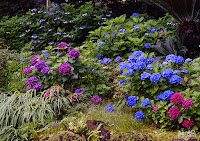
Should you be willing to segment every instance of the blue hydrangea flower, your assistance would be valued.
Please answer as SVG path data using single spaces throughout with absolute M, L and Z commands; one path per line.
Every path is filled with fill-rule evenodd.
M 140 56 L 137 60 L 136 62 L 141 62 L 145 63 L 147 61 L 147 57 L 145 56 Z
M 121 80 L 119 81 L 120 85 L 126 82 L 127 82 L 127 80 L 123 81 L 124 80 Z
M 175 62 L 176 63 L 180 64 L 184 62 L 184 58 L 181 56 L 177 56 L 177 58 Z
M 135 115 L 135 119 L 138 120 L 144 119 L 144 113 L 142 111 L 138 111 Z
M 136 63 L 135 64 L 134 69 L 137 70 L 137 71 L 142 69 L 146 67 L 146 64 L 143 62 L 138 62 Z
M 176 62 L 177 58 L 178 57 L 172 54 L 168 55 L 167 54 L 165 61 L 168 62 L 169 62 L 171 59 L 172 63 Z
M 128 63 L 122 62 L 119 64 L 119 70 L 122 74 L 123 72 L 123 71 L 126 67 L 127 69 L 131 67 L 130 66 Z
M 101 41 L 97 44 L 100 45 L 104 45 L 104 43 L 105 42 Z
M 131 62 L 135 62 L 137 60 L 135 56 L 132 54 L 133 55 L 129 56 L 128 60 L 131 64 Z
M 146 107 L 151 104 L 151 101 L 148 99 L 146 99 L 142 101 L 141 105 L 145 107 Z
M 109 104 L 106 106 L 106 110 L 109 112 L 111 112 L 115 110 L 112 106 L 113 105 Z
M 110 58 L 105 58 L 100 62 L 102 63 L 106 65 L 106 64 L 110 64 L 111 62 Z
M 124 29 L 120 29 L 119 32 L 123 32 L 126 33 L 128 31 Z
M 190 58 L 188 58 L 184 61 L 187 62 L 191 62 L 193 60 Z
M 153 82 L 157 83 L 157 82 L 161 80 L 161 74 L 157 73 L 153 73 L 150 77 L 150 81 Z
M 138 100 L 136 96 L 129 96 L 128 98 L 127 105 L 130 106 L 135 106 Z
M 147 65 L 146 69 L 153 70 L 154 68 L 154 66 L 150 64 L 148 65 Z
M 140 15 L 137 13 L 133 13 L 132 16 L 134 17 Z
M 169 80 L 170 84 L 179 83 L 180 84 L 182 80 L 182 78 L 181 77 L 177 75 L 173 75 Z
M 99 59 L 103 57 L 103 55 L 101 54 L 95 54 L 97 55 L 93 58 L 95 59 Z
M 124 74 L 129 75 L 133 75 L 134 73 L 135 72 L 131 69 L 128 69 L 126 73 Z
M 116 31 L 114 31 L 111 33 L 117 35 L 118 32 Z
M 147 65 L 150 64 L 152 64 L 154 62 L 154 58 L 152 57 L 150 57 L 147 61 Z
M 170 78 L 173 76 L 173 71 L 170 69 L 166 69 L 162 71 L 161 75 L 164 77 L 169 79 Z
M 151 27 L 151 31 L 149 32 L 153 33 L 156 32 L 156 27 Z
M 182 72 L 179 70 L 175 70 L 174 69 L 173 74 L 180 74 Z
M 123 59 L 119 56 L 117 56 L 115 60 L 117 62 L 122 60 Z
M 187 70 L 182 70 L 184 71 L 180 71 L 186 74 L 190 71 Z
M 151 44 L 150 43 L 146 43 L 145 46 L 145 48 L 151 48 Z
M 151 74 L 146 72 L 143 72 L 141 75 L 141 80 L 146 80 L 144 79 L 150 78 Z
M 140 28 L 139 25 L 135 25 L 134 28 L 136 30 L 138 30 Z
M 157 96 L 157 100 L 162 100 L 167 101 L 165 100 L 170 100 L 171 96 L 175 93 L 173 91 L 167 90 L 165 91 L 164 92 L 164 93 Z
M 142 56 L 140 55 L 145 53 L 141 51 L 140 51 L 135 51 L 131 54 L 136 57 Z

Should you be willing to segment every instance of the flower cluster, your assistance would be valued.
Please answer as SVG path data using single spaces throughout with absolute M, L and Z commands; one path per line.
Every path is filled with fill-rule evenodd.
M 128 69 L 126 73 L 124 74 L 127 75 L 133 75 L 134 73 L 135 72 L 131 69 Z
M 179 104 L 179 103 L 183 102 L 184 99 L 180 93 L 176 92 L 175 91 L 174 95 L 172 95 L 170 99 L 171 103 L 175 102 L 175 104 Z
M 164 93 L 157 96 L 157 100 L 165 100 L 165 101 L 171 98 L 171 96 L 175 93 L 173 91 L 167 90 L 165 91 L 164 92 Z
M 144 118 L 144 113 L 142 111 L 138 111 L 137 113 L 136 111 L 135 118 L 137 120 L 145 119 Z
M 36 84 L 35 83 L 39 80 L 35 77 L 30 77 L 27 81 L 26 83 L 30 85 Z
M 43 89 L 43 87 L 41 83 L 37 84 L 36 83 L 33 87 L 33 89 L 37 91 L 37 90 L 42 89 Z
M 46 67 L 46 62 L 44 61 L 38 61 L 34 66 L 36 70 L 40 70 Z
M 102 63 L 106 65 L 106 64 L 110 64 L 111 62 L 112 61 L 108 58 L 104 58 L 101 62 Z
M 182 104 L 182 107 L 186 109 L 187 109 L 192 106 L 194 105 L 193 101 L 188 99 L 186 100 L 184 100 Z
M 147 65 L 146 69 L 153 70 L 154 68 L 154 66 L 150 64 L 148 65 Z
M 157 82 L 161 80 L 161 74 L 157 73 L 153 73 L 150 77 L 150 81 L 153 82 L 157 83 Z
M 49 74 L 48 73 L 50 70 L 50 68 L 48 67 L 44 67 L 41 71 L 43 75 Z
M 32 58 L 32 63 L 34 66 L 37 62 L 37 58 L 38 60 L 39 55 L 35 56 Z
M 91 103 L 95 105 L 103 104 L 102 103 L 102 99 L 97 95 L 92 98 L 91 99 Z
M 194 125 L 194 120 L 193 119 L 187 120 L 189 119 L 185 119 L 182 123 L 182 127 L 183 126 L 186 128 L 190 129 L 190 127 Z
M 146 80 L 144 79 L 150 78 L 151 74 L 146 72 L 143 72 L 141 75 L 141 80 Z
M 79 50 L 73 49 L 70 51 L 69 52 L 69 57 L 72 58 L 77 58 L 75 59 L 79 58 L 80 54 Z
M 172 107 L 170 108 L 168 113 L 171 119 L 174 120 L 178 118 L 181 114 L 180 110 L 176 107 Z
M 168 79 L 172 77 L 173 75 L 173 71 L 170 69 L 164 69 L 166 70 L 162 71 L 161 75 L 166 78 Z
M 67 63 L 63 63 L 59 68 L 59 73 L 66 75 L 69 73 L 67 72 L 71 72 L 71 66 Z
M 70 45 L 65 42 L 62 42 L 57 45 L 58 48 L 67 47 L 67 48 L 63 50 L 63 52 L 66 51 L 70 50 Z M 61 51 L 59 48 L 58 51 Z
M 30 68 L 24 68 L 23 71 L 23 73 L 27 74 L 32 73 L 32 69 Z
M 106 110 L 109 112 L 111 112 L 115 110 L 112 106 L 113 105 L 109 104 L 106 106 Z
M 138 100 L 139 99 L 135 96 L 129 96 L 128 98 L 127 105 L 130 106 L 135 106 Z
M 152 111 L 155 112 L 158 110 L 158 106 L 154 106 Z
M 179 83 L 180 84 L 182 80 L 182 78 L 181 77 L 177 75 L 173 75 L 169 80 L 170 84 Z
M 115 60 L 117 62 L 122 60 L 123 59 L 119 56 L 117 56 Z
M 76 89 L 75 92 L 76 93 L 83 93 L 83 91 L 84 93 L 83 88 L 78 88 L 80 89 Z
M 148 99 L 146 99 L 142 101 L 141 105 L 145 107 L 146 107 L 151 104 L 151 101 Z
M 171 61 L 173 63 L 181 64 L 185 61 L 184 60 L 182 56 L 176 56 L 172 54 L 168 55 L 167 54 L 165 61 L 167 62 Z

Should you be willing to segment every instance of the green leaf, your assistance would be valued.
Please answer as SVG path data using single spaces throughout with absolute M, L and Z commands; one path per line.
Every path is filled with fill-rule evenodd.
M 183 116 L 179 116 L 178 119 L 179 124 L 183 122 Z
M 116 47 L 112 46 L 111 49 L 111 50 L 116 51 L 118 50 L 118 47 Z
M 198 127 L 196 125 L 191 128 L 197 131 L 198 129 Z

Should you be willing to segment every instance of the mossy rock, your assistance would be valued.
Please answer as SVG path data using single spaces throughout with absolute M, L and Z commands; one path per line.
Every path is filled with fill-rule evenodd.
M 56 134 L 49 138 L 47 141 L 85 141 L 86 139 L 77 134 L 72 133 L 74 132 L 67 131 L 65 132 Z

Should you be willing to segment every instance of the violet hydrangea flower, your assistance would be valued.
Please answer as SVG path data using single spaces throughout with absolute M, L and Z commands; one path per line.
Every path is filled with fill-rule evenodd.
M 33 87 L 33 89 L 37 91 L 37 90 L 42 89 L 43 89 L 43 87 L 41 83 L 37 84 L 36 83 Z
M 38 60 L 39 55 L 35 56 L 32 58 L 32 62 L 34 66 L 37 62 L 37 58 Z
M 188 99 L 186 100 L 184 100 L 182 104 L 182 107 L 186 109 L 187 109 L 192 106 L 194 105 L 193 101 Z
M 48 67 L 44 67 L 41 71 L 43 75 L 49 74 L 48 73 L 50 70 L 50 68 Z
M 30 68 L 24 68 L 23 71 L 23 73 L 27 74 L 32 73 L 32 69 Z
M 39 61 L 34 65 L 36 70 L 40 70 L 46 67 L 46 62 L 44 61 Z
M 62 42 L 57 45 L 58 48 L 64 47 L 68 47 L 64 50 L 62 51 L 68 51 L 70 48 L 69 49 L 70 45 L 65 42 Z M 59 49 L 57 50 L 60 51 Z
M 34 84 L 39 80 L 35 77 L 30 77 L 27 81 L 26 83 L 30 85 Z
M 76 93 L 83 93 L 83 91 L 84 93 L 83 88 L 78 88 L 80 89 L 76 89 L 75 92 Z
M 59 68 L 59 73 L 66 75 L 69 73 L 67 72 L 71 72 L 71 66 L 67 63 L 63 63 Z
M 111 112 L 115 110 L 112 106 L 113 105 L 109 104 L 106 106 L 106 110 L 109 112 Z
M 95 105 L 103 104 L 102 103 L 102 99 L 97 95 L 92 98 L 91 99 L 91 103 Z
M 72 58 L 77 58 L 75 59 L 79 58 L 80 54 L 79 50 L 73 49 L 70 51 L 69 52 L 69 57 Z

